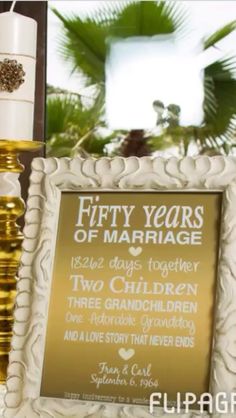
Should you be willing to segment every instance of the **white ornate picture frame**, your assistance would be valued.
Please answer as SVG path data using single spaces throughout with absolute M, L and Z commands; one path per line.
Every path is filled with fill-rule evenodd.
M 89 159 L 85 160 L 78 158 L 73 159 L 37 158 L 33 161 L 27 212 L 25 220 L 23 252 L 15 314 L 14 333 L 8 373 L 4 417 L 9 418 L 54 418 L 58 417 L 83 418 L 145 418 L 152 417 L 147 407 L 83 402 L 39 397 L 40 381 L 43 359 L 43 352 L 53 257 L 52 244 L 55 233 L 61 191 L 70 191 L 89 190 L 160 191 L 223 192 L 223 210 L 218 275 L 216 316 L 215 317 L 214 342 L 211 366 L 211 391 L 213 395 L 223 391 L 229 393 L 235 391 L 236 385 L 236 210 L 236 159 L 232 157 L 203 157 L 166 160 L 162 158 L 140 158 L 133 157 L 126 159 L 117 157 L 113 159 L 103 158 L 99 160 Z M 198 411 L 183 415 L 186 418 L 199 416 Z M 158 409 L 157 416 L 166 416 L 162 410 Z

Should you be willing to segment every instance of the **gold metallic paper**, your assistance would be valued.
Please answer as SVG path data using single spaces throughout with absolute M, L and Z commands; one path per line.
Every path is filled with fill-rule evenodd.
M 222 194 L 218 193 L 100 192 L 64 192 L 61 199 L 47 328 L 43 370 L 41 384 L 41 396 L 118 403 L 147 405 L 151 392 L 167 392 L 169 400 L 174 402 L 177 392 L 192 392 L 198 395 L 209 390 L 214 317 Z M 130 234 L 133 230 L 144 230 L 145 219 L 143 205 L 158 207 L 162 205 L 188 207 L 204 206 L 204 223 L 201 229 L 202 245 L 121 243 L 103 243 L 104 230 L 110 229 L 111 220 L 105 220 L 102 227 L 93 227 L 100 232 L 91 242 L 78 243 L 73 239 L 77 230 L 79 201 L 80 196 L 95 196 L 101 205 L 134 205 L 135 209 L 130 219 L 130 225 L 125 228 Z M 133 271 L 126 266 L 115 267 L 115 257 L 137 266 Z M 117 228 L 120 233 L 124 228 L 122 214 L 117 217 Z M 125 309 L 129 299 L 137 308 L 140 303 L 143 310 Z M 84 216 L 83 230 L 89 233 L 89 216 Z M 143 328 L 145 315 L 153 323 L 149 330 Z M 81 279 L 90 280 L 91 287 L 81 287 Z M 150 271 L 151 259 L 155 261 L 156 271 Z M 155 311 L 144 310 L 157 302 Z M 72 297 L 78 298 L 78 306 L 72 305 Z M 78 282 L 71 278 L 72 274 L 79 277 Z M 176 231 L 191 229 L 179 226 Z M 169 311 L 173 306 L 181 311 Z M 170 270 L 165 271 L 166 264 Z M 123 283 L 129 283 L 126 288 Z

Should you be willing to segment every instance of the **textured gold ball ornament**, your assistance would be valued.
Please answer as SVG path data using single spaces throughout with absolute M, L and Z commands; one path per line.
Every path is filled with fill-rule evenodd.
M 15 90 L 16 90 L 23 84 L 25 80 L 24 79 L 25 73 L 23 67 L 24 66 L 16 61 L 16 60 L 5 59 L 2 61 L 0 61 L 0 91 L 5 91 L 11 93 Z

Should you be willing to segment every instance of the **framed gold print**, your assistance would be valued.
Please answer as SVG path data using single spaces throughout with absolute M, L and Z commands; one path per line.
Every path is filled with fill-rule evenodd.
M 201 415 L 198 400 L 204 394 L 211 394 L 213 398 L 224 391 L 231 409 L 232 404 L 230 396 L 236 386 L 236 359 L 235 354 L 236 332 L 236 181 L 236 159 L 220 157 L 205 157 L 165 160 L 161 158 L 118 158 L 111 159 L 34 159 L 26 218 L 24 247 L 15 315 L 14 333 L 5 400 L 5 417 L 44 417 L 145 418 L 166 415 L 165 401 L 169 408 L 177 406 L 186 393 L 194 394 L 187 417 Z M 159 405 L 152 414 L 150 403 L 154 393 L 160 397 Z

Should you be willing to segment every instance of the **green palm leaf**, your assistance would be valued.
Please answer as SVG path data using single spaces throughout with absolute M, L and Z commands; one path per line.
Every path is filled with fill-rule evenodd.
M 78 113 L 81 114 L 81 103 L 78 98 L 74 99 L 71 95 L 63 96 L 49 96 L 47 102 L 47 121 L 46 126 L 47 132 L 47 136 L 49 139 L 52 135 L 64 132 L 68 129 L 68 126 L 74 123 L 77 123 L 78 117 Z
M 206 49 L 210 47 L 215 45 L 218 42 L 223 39 L 236 29 L 236 20 L 233 20 L 233 21 L 225 25 L 218 30 L 214 33 L 208 38 L 204 40 L 204 49 Z
M 104 154 L 104 147 L 111 142 L 111 141 L 114 137 L 114 135 L 108 136 L 104 138 L 103 138 L 98 135 L 94 135 L 89 138 L 89 139 L 84 145 L 83 147 L 86 152 L 91 155 L 98 156 L 103 156 Z
M 179 31 L 184 28 L 184 24 L 186 19 L 186 14 L 182 8 L 178 5 L 176 3 L 147 1 L 142 1 L 136 2 L 128 2 L 125 7 L 117 15 L 115 21 L 111 21 L 110 28 L 110 36 L 126 38 L 126 37 L 139 36 L 153 36 L 161 34 L 167 34 Z
M 106 58 L 106 47 L 105 40 L 109 34 L 108 29 L 105 25 L 102 25 L 94 20 L 89 18 L 83 20 L 78 16 L 69 18 L 66 18 L 59 13 L 56 9 L 52 9 L 53 11 L 61 21 L 63 23 L 65 32 L 63 37 L 61 40 L 61 52 L 65 59 L 70 61 L 72 64 L 73 70 L 81 70 L 86 77 L 88 84 L 104 81 L 105 75 L 104 63 Z
M 104 104 L 104 91 L 101 90 L 90 107 L 84 107 L 78 95 L 69 94 L 68 92 L 57 94 L 52 94 L 48 97 L 47 104 L 47 155 L 59 157 L 75 155 L 79 153 L 83 150 L 98 155 L 103 155 L 105 145 L 109 142 L 111 138 L 101 138 L 97 132 L 99 127 L 103 126 L 102 120 Z
M 205 84 L 209 90 L 205 97 L 204 111 L 205 113 L 205 125 L 210 127 L 209 136 L 213 138 L 220 137 L 224 140 L 230 140 L 235 137 L 236 127 L 234 119 L 236 115 L 236 81 L 235 77 L 236 69 L 236 61 L 235 57 L 223 59 L 212 64 L 205 69 Z M 214 95 L 215 101 L 214 110 L 211 105 L 211 99 Z
M 65 59 L 70 61 L 72 65 L 73 71 L 77 70 L 84 75 L 88 84 L 101 83 L 105 82 L 105 64 L 107 52 L 107 44 L 110 37 L 120 37 L 124 38 L 132 36 L 154 36 L 158 34 L 168 34 L 183 29 L 186 15 L 182 8 L 176 4 L 160 1 L 156 2 L 150 1 L 130 2 L 124 2 L 123 6 L 114 2 L 114 6 L 106 5 L 98 11 L 95 17 L 88 17 L 83 19 L 79 16 L 65 17 L 55 9 L 52 9 L 64 26 L 64 35 L 61 41 L 61 46 L 60 50 Z

